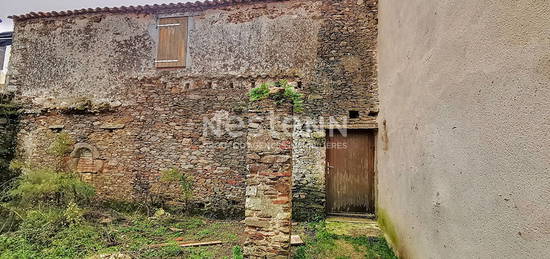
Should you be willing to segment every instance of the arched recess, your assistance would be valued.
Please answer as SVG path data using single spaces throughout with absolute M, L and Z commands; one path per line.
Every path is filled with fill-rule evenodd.
M 74 147 L 74 149 L 71 154 L 70 169 L 76 172 L 81 174 L 83 180 L 92 181 L 92 175 L 97 173 L 101 170 L 103 165 L 103 161 L 98 159 L 99 153 L 97 149 L 92 145 L 85 143 L 77 143 Z

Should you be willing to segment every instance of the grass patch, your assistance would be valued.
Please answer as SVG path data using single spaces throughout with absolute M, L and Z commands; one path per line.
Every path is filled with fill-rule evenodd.
M 148 217 L 140 213 L 124 213 L 100 211 L 101 216 L 97 218 L 92 218 L 80 223 L 68 225 L 63 223 L 63 211 L 53 210 L 47 213 L 43 212 L 34 212 L 35 216 L 25 220 L 16 231 L 8 232 L 0 235 L 0 258 L 84 258 L 97 255 L 119 253 L 139 258 L 233 258 L 236 253 L 234 247 L 240 247 L 242 240 L 241 235 L 244 227 L 238 222 L 232 221 L 215 221 L 199 217 L 187 217 L 175 215 L 164 216 L 160 218 Z M 220 240 L 226 242 L 222 245 L 203 247 L 183 248 L 177 245 L 177 240 L 183 242 Z M 156 244 L 170 244 L 162 247 L 150 247 Z M 101 218 L 114 218 L 112 222 L 107 222 Z
M 240 245 L 243 241 L 241 237 L 244 227 L 239 221 L 216 221 L 199 217 L 190 217 L 177 214 L 171 214 L 161 209 L 157 210 L 152 217 L 127 203 L 105 203 L 98 207 L 90 205 L 95 193 L 94 188 L 82 181 L 74 174 L 66 172 L 58 172 L 48 169 L 21 168 L 25 172 L 13 181 L 13 186 L 0 197 L 0 258 L 83 258 L 120 253 L 135 258 L 231 258 L 233 254 L 233 247 Z M 181 248 L 176 242 L 212 241 L 222 240 L 224 245 L 192 248 Z M 161 244 L 163 246 L 150 246 Z
M 306 245 L 299 247 L 294 250 L 293 257 L 297 259 L 318 258 L 335 258 L 339 259 L 348 258 L 385 259 L 397 259 L 393 252 L 383 237 L 371 237 L 361 236 L 355 237 L 333 234 L 328 231 L 325 222 L 311 223 L 307 224 L 303 231 L 302 237 L 305 237 L 305 241 Z

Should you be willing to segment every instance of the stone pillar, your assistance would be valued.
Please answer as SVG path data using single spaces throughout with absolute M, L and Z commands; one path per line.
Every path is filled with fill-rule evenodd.
M 246 235 L 247 239 L 244 248 L 244 253 L 247 258 L 288 258 L 290 254 L 291 221 L 292 135 L 292 107 L 288 105 L 276 105 L 274 101 L 267 99 L 257 102 L 251 103 L 248 115 L 249 120 L 247 142 L 247 160 L 248 168 L 245 213 Z

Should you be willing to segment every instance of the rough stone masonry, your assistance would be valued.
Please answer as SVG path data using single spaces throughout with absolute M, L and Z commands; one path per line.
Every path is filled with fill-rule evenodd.
M 15 17 L 15 29 L 7 88 L 16 92 L 16 102 L 24 106 L 18 135 L 17 158 L 32 164 L 43 166 L 62 166 L 65 170 L 82 168 L 83 177 L 94 185 L 102 199 L 135 201 L 158 195 L 178 207 L 177 186 L 160 188 L 159 178 L 163 171 L 174 168 L 193 177 L 194 185 L 192 201 L 196 208 L 211 216 L 243 218 L 245 210 L 245 193 L 247 169 L 251 162 L 247 145 L 249 138 L 247 91 L 265 82 L 286 79 L 304 94 L 304 112 L 299 115 L 306 124 L 295 124 L 292 139 L 292 203 L 295 219 L 307 220 L 324 216 L 324 177 L 325 169 L 324 128 L 313 130 L 306 125 L 316 124 L 332 116 L 348 122 L 347 127 L 376 128 L 374 121 L 378 112 L 375 56 L 377 16 L 377 2 L 373 0 L 306 0 L 266 1 L 217 2 L 142 9 L 120 9 L 65 12 L 48 15 L 40 14 Z M 163 17 L 188 17 L 186 66 L 178 69 L 157 69 L 155 65 L 159 34 L 158 19 Z M 48 151 L 60 137 L 69 138 L 70 147 L 60 155 Z M 214 125 L 215 131 L 204 125 Z
M 267 99 L 257 103 L 251 103 L 248 116 L 249 118 L 247 144 L 247 162 L 249 169 L 247 176 L 245 223 L 246 227 L 245 233 L 247 237 L 244 249 L 244 253 L 247 258 L 288 258 L 290 254 L 291 218 L 292 142 L 293 121 L 288 119 L 292 117 L 292 108 L 288 104 L 278 105 L 273 100 Z

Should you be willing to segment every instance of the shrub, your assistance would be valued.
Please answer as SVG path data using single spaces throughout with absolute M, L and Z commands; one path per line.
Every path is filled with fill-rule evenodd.
M 167 183 L 178 183 L 181 193 L 181 195 L 184 201 L 187 202 L 192 198 L 193 192 L 193 178 L 186 174 L 175 168 L 170 169 L 161 172 L 161 176 L 160 181 Z
M 62 156 L 67 154 L 71 152 L 71 147 L 74 143 L 74 141 L 71 136 L 67 133 L 65 132 L 61 132 L 63 133 L 58 134 L 55 139 L 50 145 L 48 149 L 48 153 L 57 156 Z
M 233 259 L 244 259 L 244 257 L 242 249 L 240 246 L 234 246 L 232 249 Z
M 2 200 L 4 190 L 8 189 L 13 179 L 17 176 L 19 172 L 10 168 L 10 162 L 15 157 L 16 149 L 16 139 L 18 130 L 19 112 L 19 106 L 11 103 L 11 95 L 0 94 L 0 119 L 4 121 L 4 125 L 2 125 L 2 134 L 0 134 L 0 203 Z
M 82 223 L 84 219 L 84 210 L 78 207 L 78 205 L 74 202 L 70 202 L 67 207 L 63 214 L 65 222 L 69 225 L 76 225 Z
M 263 83 L 258 87 L 251 89 L 248 95 L 251 102 L 258 101 L 270 97 L 278 103 L 282 103 L 286 101 L 292 102 L 294 112 L 303 112 L 303 94 L 299 93 L 296 89 L 285 80 L 280 80 L 275 83 Z M 280 91 L 271 91 L 270 88 L 272 87 L 279 88 Z
M 48 169 L 26 169 L 23 174 L 18 177 L 15 183 L 15 187 L 8 192 L 14 203 L 23 208 L 47 205 L 61 206 L 65 207 L 71 202 L 78 204 L 86 204 L 95 194 L 94 188 L 88 184 L 82 181 L 74 173 L 58 172 Z
M 64 225 L 63 223 L 64 219 L 62 210 L 54 208 L 48 208 L 50 209 L 32 210 L 27 212 L 17 232 L 31 244 L 41 247 L 45 247 L 50 244 L 51 240 Z
M 248 95 L 251 102 L 252 102 L 264 99 L 268 97 L 269 97 L 269 92 L 270 92 L 269 88 L 269 84 L 265 83 L 263 83 L 258 87 L 251 89 Z

